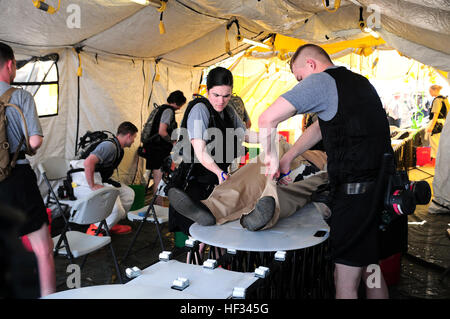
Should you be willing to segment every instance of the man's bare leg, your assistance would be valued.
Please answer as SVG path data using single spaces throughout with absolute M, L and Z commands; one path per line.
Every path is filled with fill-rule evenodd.
M 48 230 L 48 226 L 45 222 L 40 229 L 33 232 L 27 235 L 34 253 L 35 253 L 37 259 L 39 272 L 41 295 L 43 297 L 52 293 L 56 292 L 56 282 L 55 267 L 53 255 L 53 242 Z
M 153 185 L 153 196 L 156 196 L 157 191 L 159 184 L 162 179 L 162 171 L 159 169 L 153 169 L 152 172 L 154 184 Z M 163 205 L 163 199 L 159 196 L 158 196 L 155 201 L 155 204 L 161 206 Z
M 354 267 L 336 263 L 334 275 L 336 291 L 336 299 L 358 299 L 358 290 L 363 270 L 363 267 Z

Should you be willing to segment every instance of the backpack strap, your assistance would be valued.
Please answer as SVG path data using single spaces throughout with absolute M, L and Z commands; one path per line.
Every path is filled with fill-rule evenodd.
M 14 91 L 17 89 L 13 87 L 10 87 L 7 91 L 6 90 L 2 96 L 0 96 L 0 102 L 3 102 L 4 104 L 8 104 Z
M 25 142 L 27 150 L 26 153 L 30 155 L 34 155 L 35 154 L 32 150 L 29 144 L 28 126 L 27 126 L 25 118 L 22 111 L 17 105 L 8 103 L 10 100 L 14 91 L 18 90 L 17 88 L 11 87 L 1 96 L 0 97 L 0 102 L 2 102 L 5 106 L 5 110 L 7 106 L 12 107 L 18 112 L 21 117 L 23 123 L 24 135 L 21 140 L 12 160 L 12 162 L 15 166 L 15 162 L 19 154 L 21 148 L 24 142 Z M 5 112 L 5 116 L 6 118 L 6 114 Z

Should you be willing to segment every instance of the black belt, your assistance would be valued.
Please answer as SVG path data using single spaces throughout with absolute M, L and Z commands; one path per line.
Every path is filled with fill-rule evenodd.
M 17 160 L 27 159 L 26 158 L 25 153 L 24 151 L 20 151 L 18 155 Z M 14 156 L 15 155 L 10 153 L 10 158 L 11 160 Z
M 375 183 L 374 181 L 370 181 L 372 182 L 368 182 L 348 183 L 342 184 L 337 187 L 338 192 L 343 193 L 347 195 L 353 195 L 366 193 Z

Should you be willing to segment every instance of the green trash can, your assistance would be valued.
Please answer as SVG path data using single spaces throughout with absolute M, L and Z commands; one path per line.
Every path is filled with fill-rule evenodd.
M 175 232 L 175 246 L 180 248 L 185 247 L 185 242 L 188 238 L 188 236 L 182 232 Z
M 132 188 L 135 194 L 135 197 L 132 205 L 130 209 L 132 211 L 139 209 L 145 206 L 145 186 L 143 185 L 133 184 L 135 185 L 129 185 L 130 188 Z

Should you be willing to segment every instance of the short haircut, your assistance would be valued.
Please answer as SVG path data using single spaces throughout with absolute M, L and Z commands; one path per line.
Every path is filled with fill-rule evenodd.
M 117 131 L 117 135 L 126 135 L 130 133 L 132 135 L 138 132 L 138 129 L 133 123 L 126 121 L 122 123 L 121 123 L 118 128 Z
M 181 106 L 186 103 L 186 99 L 187 100 L 182 91 L 178 90 L 177 90 L 173 92 L 168 96 L 167 101 L 169 104 L 174 103 L 178 106 Z
M 13 50 L 12 49 L 10 46 L 2 42 L 0 42 L 0 67 L 3 67 L 6 62 L 15 59 Z
M 326 51 L 321 47 L 317 45 L 313 44 L 305 44 L 301 46 L 300 46 L 293 55 L 290 61 L 290 67 L 292 71 L 293 62 L 298 58 L 302 51 L 308 51 L 310 54 L 318 59 L 323 60 L 321 61 L 332 63 L 332 61 L 330 57 Z
M 214 87 L 217 86 L 227 85 L 228 86 L 233 87 L 233 77 L 232 73 L 228 69 L 221 67 L 216 67 L 209 72 L 207 78 L 207 90 L 209 90 Z
M 435 85 L 430 86 L 430 90 L 431 89 L 438 92 L 442 89 L 442 86 L 438 85 L 435 84 Z

